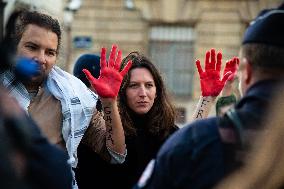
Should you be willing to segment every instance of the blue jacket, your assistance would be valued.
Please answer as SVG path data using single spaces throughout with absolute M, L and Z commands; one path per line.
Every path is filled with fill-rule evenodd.
M 165 143 L 161 148 L 154 163 L 146 168 L 138 183 L 134 188 L 160 189 L 175 189 L 192 188 L 197 189 L 212 188 L 223 178 L 241 165 L 241 161 L 237 160 L 235 153 L 239 150 L 238 145 L 224 142 L 220 135 L 219 129 L 222 127 L 232 127 L 232 122 L 223 121 L 224 118 L 215 117 L 194 122 L 174 133 Z M 253 85 L 239 103 L 235 107 L 238 116 L 244 128 L 259 129 L 269 102 L 273 97 L 276 85 L 276 81 L 263 81 Z

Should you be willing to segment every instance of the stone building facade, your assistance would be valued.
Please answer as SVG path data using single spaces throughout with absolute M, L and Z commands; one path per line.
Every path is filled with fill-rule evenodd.
M 91 52 L 99 54 L 101 47 L 111 48 L 112 43 L 118 44 L 125 57 L 130 51 L 139 51 L 148 56 L 155 62 L 160 69 L 171 95 L 180 114 L 179 121 L 181 125 L 191 120 L 192 114 L 200 94 L 199 81 L 198 75 L 195 69 L 195 59 L 200 59 L 204 62 L 204 56 L 206 51 L 212 48 L 222 51 L 224 61 L 234 56 L 238 56 L 241 40 L 245 29 L 249 23 L 257 14 L 259 10 L 279 5 L 281 1 L 277 0 L 132 0 L 134 7 L 127 7 L 124 0 L 83 0 L 82 7 L 75 13 L 71 31 L 72 39 L 71 61 L 66 68 L 72 71 L 72 64 L 81 53 Z
M 248 24 L 257 14 L 260 9 L 274 7 L 280 4 L 283 0 L 81 0 L 82 4 L 80 8 L 74 13 L 72 22 L 67 25 L 63 23 L 65 34 L 59 65 L 68 71 L 72 73 L 74 63 L 81 53 L 94 53 L 99 54 L 101 47 L 105 47 L 110 50 L 112 43 L 117 44 L 125 56 L 132 51 L 138 51 L 149 57 L 159 68 L 167 85 L 169 91 L 180 114 L 178 118 L 178 122 L 181 126 L 186 122 L 190 121 L 196 103 L 200 94 L 199 79 L 195 67 L 195 59 L 200 59 L 203 63 L 205 52 L 210 49 L 214 48 L 223 53 L 223 62 L 233 56 L 237 56 L 244 31 Z M 63 7 L 70 1 L 62 0 L 59 4 Z M 126 3 L 133 3 L 131 7 Z M 215 115 L 213 109 L 211 115 Z M 52 7 L 49 2 L 48 8 Z

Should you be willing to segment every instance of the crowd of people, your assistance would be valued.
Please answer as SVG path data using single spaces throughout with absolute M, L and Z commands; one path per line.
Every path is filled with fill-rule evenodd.
M 243 38 L 239 56 L 233 57 L 225 63 L 222 75 L 222 53 L 212 48 L 206 52 L 203 70 L 200 60 L 196 60 L 196 69 L 199 75 L 201 96 L 192 117 L 192 121 L 180 129 L 176 124 L 176 114 L 174 105 L 169 95 L 160 72 L 151 59 L 136 51 L 130 53 L 124 59 L 117 45 L 113 45 L 107 58 L 107 48 L 101 48 L 101 54 L 82 54 L 75 63 L 73 74 L 67 73 L 56 65 L 62 37 L 59 21 L 48 14 L 37 11 L 23 10 L 14 11 L 7 25 L 6 35 L 1 44 L 0 53 L 3 57 L 0 76 L 0 130 L 1 188 L 22 188 L 26 189 L 47 188 L 119 188 L 155 188 L 192 188 L 196 189 L 211 188 L 283 188 L 284 179 L 282 171 L 282 152 L 280 147 L 283 142 L 281 105 L 283 101 L 276 91 L 283 91 L 284 55 L 284 3 L 276 8 L 263 10 L 248 27 Z M 240 100 L 233 90 L 236 78 L 239 82 Z M 216 107 L 216 117 L 207 118 L 212 106 Z M 274 157 L 268 159 L 269 154 Z

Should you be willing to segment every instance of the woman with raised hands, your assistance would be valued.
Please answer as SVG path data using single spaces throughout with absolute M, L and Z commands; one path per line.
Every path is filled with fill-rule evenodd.
M 106 164 L 98 163 L 102 160 L 96 160 L 97 167 L 94 179 L 96 179 L 96 184 L 101 183 L 102 188 L 131 188 L 138 180 L 144 169 L 149 162 L 154 159 L 159 148 L 168 137 L 179 128 L 175 124 L 175 111 L 166 91 L 165 85 L 159 72 L 155 66 L 149 59 L 137 52 L 133 52 L 123 59 L 121 67 L 122 71 L 119 73 L 126 73 L 122 81 L 118 96 L 118 106 L 125 136 L 125 141 L 127 148 L 127 154 L 124 164 Z M 110 88 L 101 87 L 100 89 L 112 97 L 112 93 Z M 104 66 L 106 65 L 101 65 L 101 76 L 110 70 Z M 116 73 L 109 77 L 114 77 L 112 82 L 116 82 L 115 78 L 122 78 Z M 117 69 L 119 68 L 119 64 L 111 62 L 108 63 Z M 90 82 L 94 85 L 96 85 L 97 81 L 89 76 Z M 133 62 L 127 74 L 125 71 L 129 66 L 129 62 Z M 101 63 L 104 62 L 102 58 Z M 97 90 L 100 88 L 96 86 Z M 104 97 L 104 96 L 105 95 L 98 95 Z
M 110 53 L 109 62 L 106 61 L 106 48 L 102 48 L 101 55 L 101 59 L 100 63 L 101 69 L 99 78 L 97 79 L 91 75 L 91 73 L 86 69 L 82 69 L 91 84 L 93 90 L 99 95 L 103 110 L 105 124 L 105 128 L 101 128 L 101 130 L 106 130 L 106 132 L 86 132 L 86 139 L 83 141 L 92 145 L 103 145 L 105 144 L 112 157 L 125 157 L 126 151 L 124 133 L 119 114 L 117 103 L 117 99 L 118 93 L 123 77 L 131 66 L 131 61 L 128 62 L 124 69 L 120 73 L 119 71 L 121 60 L 122 53 L 121 50 L 117 50 L 117 46 L 113 45 Z M 99 143 L 94 143 L 93 139 L 98 137 L 103 139 L 97 141 L 106 141 L 105 143 L 97 144 Z M 112 160 L 111 158 L 111 162 L 122 162 L 123 160 L 116 159 Z M 98 128 L 92 127 L 87 128 L 93 130 L 98 130 Z M 96 136 L 92 137 L 88 136 L 88 133 Z M 91 120 L 96 122 L 96 119 Z M 103 147 L 98 149 L 104 149 Z M 94 124 L 97 125 L 102 125 L 100 124 Z

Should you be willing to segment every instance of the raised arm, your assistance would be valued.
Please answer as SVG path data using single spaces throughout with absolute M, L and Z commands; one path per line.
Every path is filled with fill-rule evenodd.
M 102 104 L 106 130 L 105 135 L 105 140 L 106 146 L 110 151 L 111 155 L 113 156 L 112 152 L 119 154 L 126 154 L 126 149 L 124 132 L 121 121 L 120 116 L 118 109 L 117 98 L 120 87 L 123 77 L 127 72 L 131 66 L 131 60 L 127 65 L 120 73 L 119 71 L 121 60 L 122 53 L 119 49 L 117 53 L 117 46 L 113 45 L 110 53 L 109 62 L 106 61 L 106 49 L 102 47 L 101 56 L 101 70 L 99 79 L 94 78 L 88 70 L 84 69 L 83 72 L 85 73 L 93 88 L 99 96 Z M 96 140 L 95 138 L 91 140 Z
M 216 105 L 216 115 L 218 116 L 222 116 L 230 107 L 234 106 L 234 105 L 237 101 L 236 97 L 233 92 L 234 90 L 234 80 L 236 76 L 239 65 L 239 60 L 237 57 L 233 57 L 232 59 L 227 62 L 223 73 L 230 71 L 233 73 L 228 79 L 224 86 L 223 90 L 221 91 L 220 96 L 217 100 Z
M 233 83 L 236 76 L 239 65 L 239 58 L 237 57 L 233 57 L 232 59 L 226 62 L 226 65 L 223 74 L 224 74 L 230 71 L 232 72 L 224 86 L 224 87 L 221 93 L 221 97 L 222 95 L 223 97 L 232 95 L 233 91 Z
M 206 52 L 205 63 L 205 68 L 204 72 L 201 66 L 200 60 L 196 60 L 196 65 L 199 75 L 202 95 L 199 100 L 192 118 L 194 120 L 202 119 L 208 117 L 210 111 L 215 102 L 216 97 L 220 94 L 227 80 L 232 78 L 237 70 L 233 69 L 236 62 L 235 58 L 227 62 L 224 71 L 222 79 L 220 75 L 222 60 L 222 53 L 218 51 L 217 56 L 214 48 L 210 50 Z

